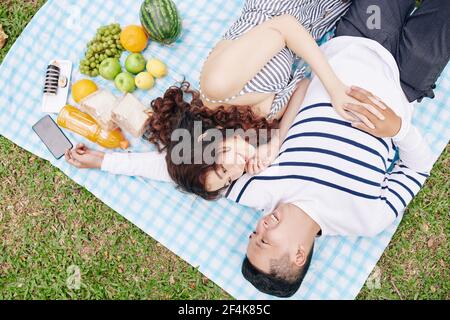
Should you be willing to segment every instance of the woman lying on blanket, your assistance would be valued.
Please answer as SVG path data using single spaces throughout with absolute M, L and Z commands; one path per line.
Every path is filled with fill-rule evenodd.
M 217 162 L 205 164 L 175 164 L 169 156 L 166 166 L 171 179 L 185 191 L 196 194 L 206 199 L 214 199 L 234 181 L 245 173 L 257 174 L 269 165 L 277 154 L 283 136 L 292 122 L 292 117 L 300 104 L 309 83 L 304 78 L 304 69 L 292 70 L 296 57 L 300 57 L 309 64 L 314 72 L 323 82 L 337 111 L 343 118 L 352 121 L 357 119 L 343 109 L 344 103 L 357 102 L 346 94 L 347 86 L 338 78 L 321 52 L 315 41 L 323 37 L 350 6 L 350 1 L 335 0 L 317 1 L 312 8 L 308 1 L 260 0 L 247 0 L 241 15 L 211 52 L 203 67 L 200 92 L 190 90 L 188 82 L 183 82 L 180 87 L 169 87 L 164 96 L 152 101 L 153 113 L 148 134 L 149 140 L 170 156 L 178 144 L 170 141 L 175 129 L 187 129 L 191 134 L 193 144 L 200 142 L 204 149 L 214 143 L 220 152 L 216 155 Z M 280 124 L 281 135 L 269 135 L 270 144 L 256 140 L 256 146 L 250 146 L 240 135 L 226 136 L 226 129 L 256 129 L 258 138 L 263 131 L 278 127 L 277 120 L 283 116 L 288 108 L 292 109 Z M 100 159 L 88 159 L 85 155 L 95 153 L 79 148 L 65 155 L 69 162 L 78 167 L 87 168 L 100 168 Z M 211 129 L 221 129 L 223 144 L 219 147 L 217 141 L 212 141 L 204 134 Z M 203 123 L 201 131 L 196 133 L 195 121 Z M 193 96 L 189 104 L 183 99 L 186 93 Z M 366 117 L 361 117 L 367 125 L 371 125 Z M 155 161 L 146 162 L 150 167 Z M 154 167 L 147 170 L 158 169 Z

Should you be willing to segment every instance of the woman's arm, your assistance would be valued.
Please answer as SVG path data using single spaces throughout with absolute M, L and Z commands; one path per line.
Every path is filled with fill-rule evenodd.
M 289 130 L 291 127 L 298 114 L 299 110 L 302 105 L 304 100 L 311 81 L 308 79 L 303 79 L 298 85 L 296 90 L 290 100 L 288 106 L 284 115 L 280 122 L 280 125 L 277 138 L 279 145 L 279 149 L 286 138 Z
M 99 169 L 114 174 L 132 176 L 137 176 L 163 182 L 172 182 L 167 170 L 167 166 L 164 153 L 155 152 L 141 153 L 106 153 L 90 149 L 83 144 L 79 144 L 72 150 L 68 150 L 65 155 L 66 161 L 75 167 L 86 169 Z
M 314 72 L 320 79 L 328 92 L 337 111 L 347 120 L 356 120 L 353 116 L 342 108 L 345 103 L 357 103 L 354 99 L 346 95 L 347 88 L 340 80 L 332 69 L 326 58 L 315 41 L 309 33 L 298 21 L 293 15 L 282 15 L 268 20 L 252 29 L 229 45 L 205 64 L 201 87 L 210 96 L 217 99 L 222 99 L 238 92 L 249 81 L 278 53 L 286 46 L 292 50 L 298 56 L 304 59 L 311 67 Z
M 303 79 L 297 86 L 296 90 L 292 96 L 289 102 L 278 129 L 268 144 L 258 147 L 256 158 L 250 160 L 246 167 L 246 172 L 252 176 L 261 172 L 273 163 L 273 162 L 277 157 L 282 144 L 286 138 L 289 130 L 291 127 L 296 117 L 303 102 L 310 83 L 310 79 Z
M 136 176 L 163 182 L 172 182 L 172 180 L 168 173 L 165 155 L 156 151 L 155 152 L 139 153 L 113 153 L 105 154 L 105 156 L 101 166 L 101 170 L 111 173 L 119 175 Z

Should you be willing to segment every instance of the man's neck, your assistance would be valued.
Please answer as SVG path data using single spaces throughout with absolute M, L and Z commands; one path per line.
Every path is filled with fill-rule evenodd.
M 302 209 L 295 205 L 293 205 L 298 211 L 298 216 L 297 223 L 303 225 L 305 229 L 309 231 L 312 234 L 308 234 L 308 236 L 316 237 L 320 235 L 322 231 L 320 225 L 306 212 Z

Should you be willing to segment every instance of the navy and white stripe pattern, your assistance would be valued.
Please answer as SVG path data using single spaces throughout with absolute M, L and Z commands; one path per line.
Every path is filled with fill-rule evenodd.
M 263 210 L 273 210 L 279 203 L 305 202 L 308 208 L 310 202 L 319 203 L 313 206 L 322 208 L 313 217 L 321 219 L 320 214 L 328 215 L 332 211 L 336 216 L 344 214 L 349 219 L 359 219 L 364 220 L 363 215 L 370 214 L 365 218 L 383 221 L 383 215 L 391 222 L 402 213 L 406 206 L 420 190 L 428 175 L 415 172 L 398 162 L 389 174 L 388 169 L 391 165 L 396 151 L 391 139 L 380 139 L 354 128 L 350 124 L 339 117 L 329 103 L 318 103 L 304 108 L 300 111 L 281 149 L 280 154 L 271 167 L 261 174 L 254 177 L 246 175 L 230 187 L 227 193 L 229 199 L 248 206 L 255 206 Z M 342 220 L 337 219 L 329 225 L 336 225 L 337 231 Z
M 338 0 L 247 0 L 245 4 L 241 15 L 228 31 L 224 34 L 223 39 L 230 40 L 235 40 L 254 27 L 276 16 L 287 14 L 293 15 L 312 35 L 317 41 L 321 38 L 330 30 L 334 27 L 336 22 L 346 11 L 350 5 L 350 1 Z M 305 76 L 305 68 L 293 68 L 294 64 L 298 58 L 289 48 L 285 47 L 272 59 L 268 63 L 253 79 L 249 81 L 240 93 L 235 96 L 222 100 L 212 100 L 202 94 L 206 100 L 215 103 L 227 103 L 237 97 L 249 93 L 257 92 L 262 93 L 276 93 L 272 106 L 269 118 L 276 116 L 288 103 L 297 85 Z

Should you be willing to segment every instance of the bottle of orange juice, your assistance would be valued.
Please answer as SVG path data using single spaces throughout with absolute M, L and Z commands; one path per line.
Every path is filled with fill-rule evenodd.
M 110 149 L 120 148 L 125 149 L 129 148 L 129 144 L 119 128 L 112 131 L 108 131 L 101 128 L 97 122 L 89 115 L 72 106 L 68 105 L 61 110 L 57 119 L 57 123 L 62 127 L 72 131 L 83 136 L 91 141 L 96 143 L 103 147 Z

